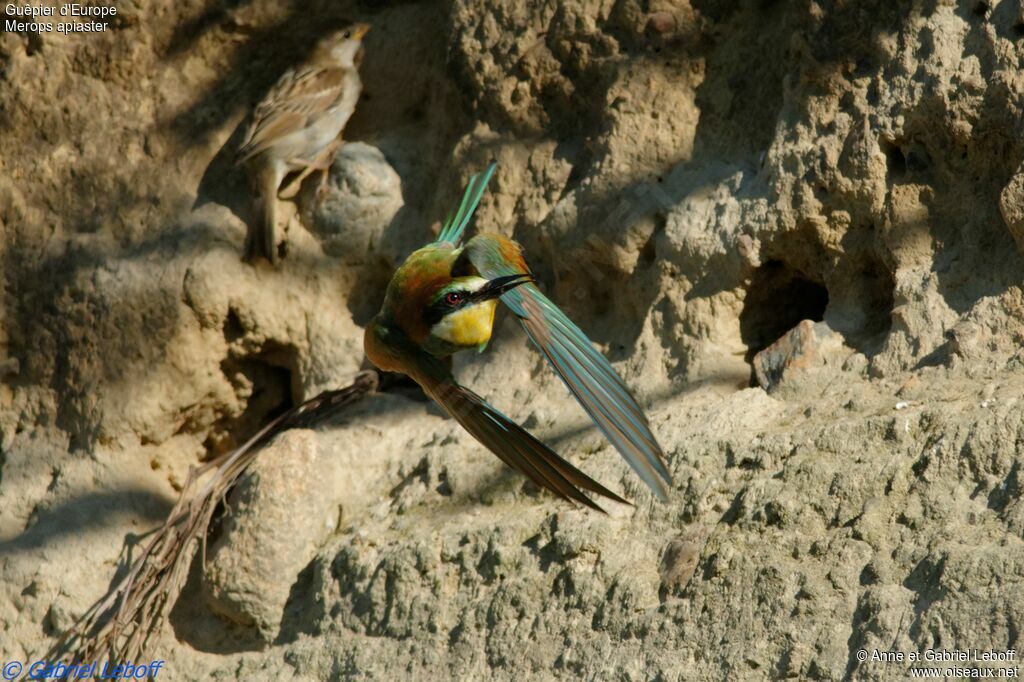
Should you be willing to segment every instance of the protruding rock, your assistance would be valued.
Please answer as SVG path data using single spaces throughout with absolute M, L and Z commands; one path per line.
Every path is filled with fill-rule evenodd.
M 351 263 L 360 263 L 379 241 L 381 234 L 404 204 L 400 178 L 379 149 L 360 142 L 354 142 L 343 145 L 332 166 L 326 198 L 313 209 L 312 232 L 320 242 L 325 252 Z
M 793 373 L 824 366 L 842 354 L 844 347 L 842 338 L 824 322 L 814 322 L 810 320 L 804 320 L 775 342 L 755 355 L 753 363 L 755 372 L 759 385 L 767 390 L 772 390 Z
M 255 626 L 263 639 L 272 640 L 278 631 L 286 601 L 299 573 L 312 559 L 318 546 L 337 525 L 339 514 L 332 488 L 336 478 L 324 468 L 333 466 L 333 458 L 320 451 L 315 435 L 307 430 L 285 432 L 261 454 L 230 495 L 221 537 L 211 546 L 205 572 L 208 602 L 213 610 L 238 623 Z

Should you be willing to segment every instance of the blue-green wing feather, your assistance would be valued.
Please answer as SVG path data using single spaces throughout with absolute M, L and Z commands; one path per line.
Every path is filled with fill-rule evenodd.
M 433 397 L 453 415 L 466 430 L 507 464 L 525 475 L 540 487 L 545 488 L 565 499 L 572 500 L 599 511 L 604 510 L 582 493 L 580 489 L 598 494 L 621 503 L 627 502 L 576 468 L 469 389 L 448 383 L 449 390 L 432 393 Z
M 508 465 L 524 474 L 536 484 L 553 492 L 563 498 L 577 502 L 599 511 L 604 511 L 582 491 L 588 491 L 622 503 L 626 501 L 591 478 L 562 458 L 520 426 L 494 408 L 478 395 L 455 382 L 449 370 L 441 361 L 414 348 L 406 348 L 405 353 L 408 372 L 438 404 L 445 408 L 467 431 Z
M 528 334 L 600 429 L 644 481 L 662 500 L 666 500 L 671 477 L 664 463 L 661 449 L 651 431 L 644 414 L 606 358 L 596 350 L 581 330 L 531 283 L 504 294 L 502 300 L 519 318 Z
M 460 205 L 454 216 L 449 216 L 441 230 L 436 242 L 447 242 L 457 246 L 461 240 L 463 234 L 470 221 L 497 166 L 496 162 L 492 161 L 485 171 L 471 177 L 465 191 Z
M 595 423 L 648 486 L 663 500 L 667 499 L 671 477 L 664 463 L 664 455 L 649 427 L 645 415 L 621 379 L 604 356 L 596 350 L 584 333 L 533 284 L 524 284 L 502 295 L 501 299 L 520 320 L 532 341 L 540 350 Z M 517 273 L 522 269 L 505 259 L 497 242 L 487 234 L 473 238 L 466 246 L 470 260 L 482 276 L 489 279 Z

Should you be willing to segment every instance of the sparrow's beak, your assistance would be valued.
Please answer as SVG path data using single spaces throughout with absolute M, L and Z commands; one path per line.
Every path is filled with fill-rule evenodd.
M 354 28 L 353 33 L 354 37 L 361 40 L 369 31 L 371 27 L 369 24 L 359 24 Z
M 474 294 L 473 298 L 478 301 L 484 301 L 500 297 L 503 294 L 523 284 L 533 281 L 533 276 L 529 274 L 515 274 L 517 275 L 504 276 L 491 280 Z

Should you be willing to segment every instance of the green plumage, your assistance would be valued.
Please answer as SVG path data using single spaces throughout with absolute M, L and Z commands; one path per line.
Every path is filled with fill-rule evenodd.
M 436 309 L 455 277 L 477 274 L 497 289 L 490 290 L 518 317 L 529 337 L 606 437 L 661 500 L 667 499 L 671 479 L 661 451 L 643 412 L 617 373 L 581 330 L 538 289 L 529 275 L 529 271 L 518 244 L 498 234 L 479 234 L 460 247 L 466 229 L 497 166 L 492 162 L 485 171 L 471 177 L 457 211 L 446 220 L 436 240 L 410 256 L 389 285 L 383 309 L 368 329 L 366 339 L 367 355 L 379 368 L 406 373 L 493 453 L 536 483 L 562 497 L 599 509 L 584 491 L 619 501 L 624 500 L 581 472 L 473 392 L 457 383 L 442 358 L 460 348 L 450 344 L 440 349 L 433 340 L 433 326 L 456 312 Z
M 594 422 L 642 479 L 663 500 L 667 500 L 668 488 L 671 478 L 663 460 L 663 453 L 648 425 L 645 415 L 621 379 L 607 360 L 593 345 L 581 329 L 531 282 L 504 293 L 500 299 L 519 319 L 528 335 Z M 526 272 L 526 266 L 516 244 L 499 235 L 477 235 L 466 244 L 465 251 L 476 270 L 486 279 Z
M 464 193 L 462 201 L 455 215 L 448 218 L 435 242 L 447 242 L 457 246 L 460 242 L 463 234 L 470 221 L 497 166 L 496 162 L 492 161 L 484 172 L 472 176 Z

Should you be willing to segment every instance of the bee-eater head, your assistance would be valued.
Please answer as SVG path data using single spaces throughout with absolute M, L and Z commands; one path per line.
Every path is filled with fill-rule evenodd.
M 424 311 L 425 319 L 429 327 L 428 350 L 438 350 L 443 352 L 449 348 L 456 350 L 472 348 L 482 350 L 490 340 L 497 300 L 503 293 L 532 279 L 529 275 L 512 275 L 489 280 L 476 276 L 457 277 L 437 291 Z
M 416 252 L 399 268 L 389 287 L 384 308 L 389 311 L 393 320 L 411 340 L 432 354 L 441 357 L 460 350 L 485 347 L 490 338 L 498 298 L 508 290 L 532 280 L 531 275 L 521 274 L 500 277 L 489 280 L 470 273 L 454 277 L 451 273 L 460 250 L 428 248 Z

